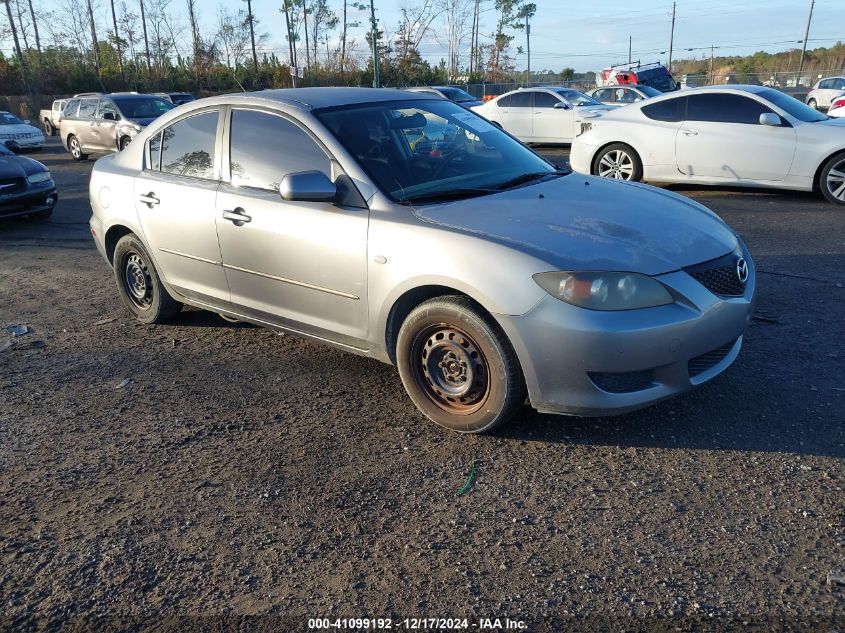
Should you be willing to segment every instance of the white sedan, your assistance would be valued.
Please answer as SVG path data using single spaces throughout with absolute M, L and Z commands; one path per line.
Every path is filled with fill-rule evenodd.
M 570 143 L 585 127 L 586 122 L 613 109 L 580 92 L 572 89 L 556 87 L 520 89 L 506 93 L 492 100 L 471 109 L 525 143 Z
M 30 124 L 29 120 L 24 121 L 8 111 L 0 111 L 0 143 L 4 143 L 8 141 L 14 141 L 20 148 L 25 149 L 40 150 L 46 141 L 43 132 Z
M 845 206 L 845 119 L 830 117 L 777 90 L 760 86 L 730 86 L 686 90 L 620 108 L 592 122 L 591 128 L 575 138 L 569 162 L 575 171 L 623 180 L 763 187 L 810 191 L 818 187 L 828 200 Z

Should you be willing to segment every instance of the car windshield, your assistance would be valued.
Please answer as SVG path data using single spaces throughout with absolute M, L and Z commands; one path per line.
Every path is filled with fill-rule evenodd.
M 765 89 L 758 92 L 757 94 L 802 122 L 815 122 L 827 120 L 829 117 L 808 106 L 789 95 L 780 91 L 771 89 Z
M 14 115 L 5 111 L 4 113 L 0 113 L 0 125 L 18 125 L 23 124 L 23 121 Z
M 460 103 L 472 101 L 478 101 L 474 97 L 467 92 L 461 89 L 452 87 L 442 87 L 437 89 L 440 92 L 450 100 L 457 103 Z
M 488 194 L 535 180 L 560 174 L 555 167 L 480 116 L 446 100 L 405 100 L 380 103 L 372 103 L 316 110 L 315 115 L 353 156 L 381 190 L 398 202 L 429 202 Z
M 154 97 L 149 97 L 113 98 L 114 102 L 124 117 L 130 119 L 136 119 L 155 118 L 175 107 L 173 104 L 159 97 Z
M 650 86 L 646 85 L 640 85 L 636 88 L 648 97 L 652 97 L 659 96 L 664 93 L 659 90 Z
M 554 91 L 561 96 L 573 106 L 596 105 L 602 105 L 599 101 L 587 95 L 574 90 L 566 89 L 559 89 Z

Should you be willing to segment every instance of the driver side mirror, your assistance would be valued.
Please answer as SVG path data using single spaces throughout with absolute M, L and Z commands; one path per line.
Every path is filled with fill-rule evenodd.
M 761 113 L 759 117 L 759 124 L 766 126 L 782 126 L 782 121 L 780 116 L 776 114 L 771 112 Z
M 104 120 L 115 121 L 116 119 L 116 115 L 112 112 L 106 112 L 102 115 Z
M 570 109 L 569 105 L 566 104 L 562 102 L 558 102 L 554 105 L 554 109 L 562 109 L 566 110 Z
M 337 187 L 324 173 L 315 170 L 292 173 L 285 175 L 279 186 L 279 192 L 282 198 L 287 201 L 333 201 L 337 196 Z

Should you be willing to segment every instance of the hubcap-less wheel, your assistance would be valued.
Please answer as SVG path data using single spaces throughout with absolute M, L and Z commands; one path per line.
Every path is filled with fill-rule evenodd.
M 828 171 L 826 179 L 826 186 L 831 195 L 838 200 L 845 202 L 845 158 L 837 163 Z
M 630 155 L 623 150 L 617 149 L 606 152 L 599 161 L 598 174 L 602 177 L 628 181 L 632 179 L 635 170 L 633 161 Z
M 463 331 L 445 324 L 440 324 L 426 329 L 418 334 L 413 344 L 412 355 L 414 363 L 414 377 L 424 393 L 431 401 L 446 412 L 454 414 L 469 414 L 478 410 L 484 403 L 489 392 L 487 361 L 476 342 Z
M 124 273 L 123 279 L 125 288 L 129 297 L 136 306 L 142 309 L 147 309 L 151 306 L 153 298 L 152 287 L 153 289 L 152 280 L 147 266 L 144 260 L 136 253 L 130 252 L 125 256 Z

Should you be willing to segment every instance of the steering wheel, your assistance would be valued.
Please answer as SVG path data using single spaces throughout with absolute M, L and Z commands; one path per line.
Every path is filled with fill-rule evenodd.
M 436 167 L 432 175 L 432 179 L 438 179 L 447 166 L 457 159 L 468 155 L 468 152 L 464 150 L 459 150 L 451 153 L 442 161 L 440 165 Z

